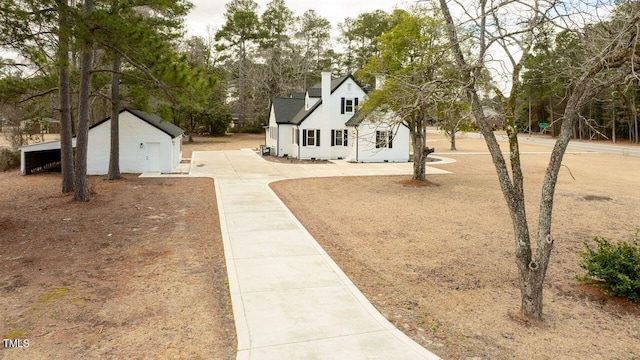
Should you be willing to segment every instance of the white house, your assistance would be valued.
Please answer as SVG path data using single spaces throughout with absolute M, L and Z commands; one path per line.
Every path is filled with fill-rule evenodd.
M 351 74 L 332 80 L 330 72 L 322 72 L 322 82 L 310 88 L 304 93 L 295 93 L 289 98 L 274 98 L 271 103 L 269 122 L 266 132 L 266 146 L 270 148 L 272 155 L 294 157 L 300 159 L 342 159 L 355 162 L 405 162 L 409 160 L 409 130 L 397 124 L 388 114 L 360 119 L 356 116 L 359 104 L 365 99 L 366 93 Z
M 409 143 L 410 133 L 408 128 L 400 124 L 393 113 L 378 113 L 369 117 L 353 116 L 346 124 L 349 129 L 354 129 L 350 132 L 359 141 L 352 141 L 349 145 L 349 156 L 348 158 L 356 162 L 408 162 L 410 154 Z
M 126 108 L 120 111 L 119 122 L 120 158 L 120 172 L 125 173 L 164 172 L 172 172 L 181 161 L 182 153 L 182 135 L 184 131 L 154 114 L 150 114 L 137 110 Z M 108 172 L 110 145 L 111 118 L 109 117 L 91 126 L 89 130 L 87 157 L 87 174 L 92 175 L 102 175 Z M 55 141 L 47 143 L 27 146 L 21 148 L 22 164 L 22 173 L 26 175 L 52 166 L 60 162 L 60 141 Z M 75 145 L 75 137 L 73 143 Z

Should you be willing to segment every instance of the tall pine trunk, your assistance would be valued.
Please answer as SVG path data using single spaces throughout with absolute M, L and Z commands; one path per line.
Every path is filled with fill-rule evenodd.
M 240 57 L 238 73 L 238 96 L 239 104 L 238 125 L 237 132 L 241 133 L 245 125 L 245 100 L 245 77 L 244 70 L 246 52 L 245 51 L 245 44 L 243 40 L 240 45 Z
M 111 110 L 110 146 L 110 155 L 108 173 L 107 178 L 110 180 L 120 179 L 121 175 L 119 165 L 119 123 L 120 99 L 119 76 L 121 65 L 121 56 L 117 51 L 113 51 L 114 60 L 113 58 L 111 81 L 111 99 L 112 103 Z M 119 16 L 118 10 L 119 0 L 113 0 L 112 6 L 113 16 L 115 17 Z
M 87 175 L 87 159 L 88 137 L 90 106 L 91 77 L 93 57 L 93 46 L 92 31 L 89 31 L 84 34 L 85 37 L 82 42 L 82 47 L 80 59 L 80 87 L 78 103 L 78 119 L 76 143 L 76 154 L 74 192 L 74 200 L 84 202 L 89 201 L 89 195 Z M 85 20 L 89 22 L 89 16 L 93 9 L 93 0 L 85 0 L 84 7 Z M 91 26 L 87 24 L 88 29 Z
M 121 62 L 120 55 L 116 53 L 114 54 L 113 69 L 111 83 L 111 102 L 112 100 L 111 115 L 110 142 L 110 156 L 108 174 L 107 178 L 110 180 L 120 179 L 121 175 L 119 165 L 119 112 L 120 104 L 119 81 L 119 74 Z
M 58 0 L 59 31 L 59 46 L 58 50 L 59 82 L 60 129 L 61 153 L 62 192 L 67 193 L 72 192 L 74 188 L 74 166 L 72 136 L 72 122 L 70 104 L 70 70 L 69 53 L 70 31 L 68 16 L 68 0 Z

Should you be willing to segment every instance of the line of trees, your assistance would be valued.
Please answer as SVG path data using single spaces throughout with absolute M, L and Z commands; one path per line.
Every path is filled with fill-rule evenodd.
M 61 136 L 62 192 L 73 192 L 77 201 L 89 201 L 86 171 L 86 155 L 89 125 L 107 116 L 113 117 L 109 179 L 120 178 L 118 162 L 118 115 L 122 106 L 128 105 L 144 110 L 153 109 L 164 113 L 166 119 L 176 121 L 182 113 L 206 110 L 207 114 L 215 110 L 215 100 L 209 95 L 221 92 L 215 70 L 203 63 L 195 63 L 179 50 L 184 18 L 192 6 L 187 1 L 154 0 L 135 1 L 115 0 L 88 0 L 84 1 L 56 0 L 39 1 L 27 0 L 2 0 L 0 4 L 0 15 L 4 21 L 0 24 L 0 46 L 13 52 L 16 59 L 24 59 L 24 65 L 8 60 L 2 62 L 4 75 L 0 80 L 3 107 L 19 108 L 23 116 L 46 116 L 61 119 Z M 76 139 L 75 154 L 72 148 L 72 137 L 75 133 Z M 228 112 L 219 116 L 229 119 Z

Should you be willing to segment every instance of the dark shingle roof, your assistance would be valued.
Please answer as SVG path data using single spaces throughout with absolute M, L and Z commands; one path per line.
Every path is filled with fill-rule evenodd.
M 169 122 L 164 120 L 156 114 L 150 114 L 139 110 L 128 108 L 123 108 L 120 113 L 127 111 L 146 122 L 164 132 L 173 138 L 182 135 L 185 131 Z M 89 128 L 92 128 L 96 127 L 110 120 L 112 117 L 108 117 L 103 120 L 94 124 L 94 125 Z
M 351 78 L 355 81 L 355 78 L 350 74 L 345 76 L 344 76 L 334 79 L 331 80 L 331 93 L 333 93 L 346 79 Z M 321 83 L 318 83 L 311 87 L 312 88 L 307 89 L 308 92 L 310 97 L 317 97 L 317 98 L 321 97 Z
M 322 104 L 322 100 L 319 100 L 307 110 L 301 109 L 292 120 L 291 123 L 295 125 L 299 125 L 303 121 L 314 111 Z
M 365 118 L 360 112 L 356 112 L 345 124 L 345 126 L 356 126 L 360 124 Z
M 305 93 L 303 92 L 294 92 L 291 94 L 291 98 L 296 99 L 305 99 Z
M 166 133 L 172 137 L 176 137 L 182 135 L 185 131 L 170 122 L 164 120 L 156 114 L 151 114 L 138 110 L 126 108 L 123 110 L 126 110 L 137 116 L 152 125 Z
M 299 104 L 293 101 L 301 101 L 293 93 L 291 98 L 274 98 L 272 101 L 276 114 L 276 122 L 279 124 L 289 124 L 298 125 L 303 122 L 306 118 L 322 104 L 322 100 L 319 100 L 307 110 L 304 109 L 304 100 Z M 331 80 L 331 94 L 348 79 L 352 79 L 358 86 L 362 87 L 351 74 L 350 74 Z M 307 92 L 311 98 L 321 98 L 321 82 L 309 88 L 308 87 Z M 296 113 L 292 113 L 294 106 L 299 106 Z M 281 107 L 280 112 L 279 107 Z
M 296 98 L 276 98 L 278 97 L 272 99 L 272 103 L 274 110 L 277 124 L 291 124 L 293 119 L 300 111 L 304 109 L 305 100 Z
M 316 98 L 320 98 L 321 96 L 321 87 L 310 87 L 312 88 L 308 88 L 307 91 L 309 95 L 309 97 Z

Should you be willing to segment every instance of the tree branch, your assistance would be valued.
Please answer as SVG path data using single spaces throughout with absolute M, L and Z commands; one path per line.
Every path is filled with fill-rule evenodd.
M 55 87 L 42 92 L 37 94 L 32 95 L 28 97 L 17 102 L 18 104 L 26 102 L 35 98 L 44 96 L 56 91 L 60 90 L 59 89 L 58 87 Z

